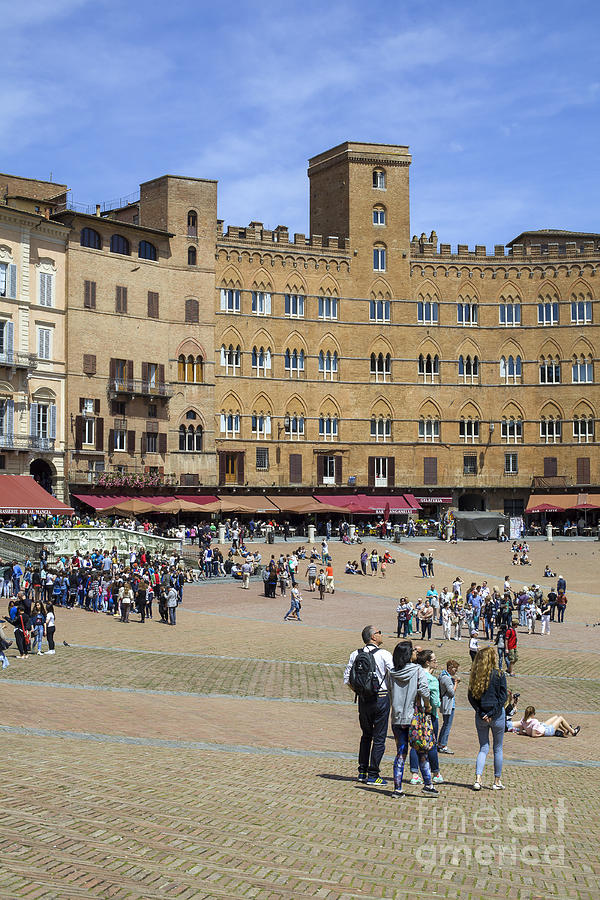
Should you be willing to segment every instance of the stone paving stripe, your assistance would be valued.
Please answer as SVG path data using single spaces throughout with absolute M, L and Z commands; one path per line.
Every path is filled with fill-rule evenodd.
M 254 747 L 245 745 L 161 739 L 113 735 L 106 734 L 31 728 L 22 726 L 0 725 L 0 733 L 13 734 L 22 736 L 55 737 L 103 743 L 112 743 L 170 749 L 184 749 L 233 753 L 263 756 L 290 757 L 304 757 L 324 759 L 356 760 L 356 752 L 352 753 L 340 751 L 320 751 L 283 748 Z M 564 759 L 553 760 L 511 759 L 508 764 L 515 767 L 584 768 L 600 768 L 600 761 L 596 760 L 579 761 Z M 444 757 L 444 763 L 473 765 L 475 758 L 459 758 L 455 756 Z M 394 756 L 386 753 L 384 759 L 393 760 Z
M 32 686 L 61 689 L 100 692 L 183 697 L 198 699 L 216 699 L 239 700 L 266 702 L 279 702 L 303 704 L 313 704 L 329 706 L 347 706 L 350 700 L 328 700 L 274 696 L 270 697 L 250 694 L 232 694 L 216 692 L 196 692 L 97 685 L 79 683 L 40 681 L 15 678 L 10 678 L 9 684 Z M 563 709 L 563 715 L 599 715 L 595 710 Z M 537 707 L 537 712 L 554 714 L 554 708 L 546 709 Z M 456 709 L 462 711 L 470 711 L 472 707 L 456 705 Z

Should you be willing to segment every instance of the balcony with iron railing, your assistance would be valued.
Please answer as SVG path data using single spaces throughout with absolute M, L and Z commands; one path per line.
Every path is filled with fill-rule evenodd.
M 26 369 L 28 370 L 37 368 L 38 363 L 38 359 L 35 354 L 19 351 L 0 351 L 0 366 L 4 366 L 16 369 Z
M 173 395 L 173 389 L 169 384 L 157 381 L 153 382 L 140 380 L 119 378 L 113 378 L 109 380 L 108 390 L 110 398 L 115 398 L 121 395 L 138 396 L 157 398 L 170 399 Z
M 34 450 L 40 452 L 53 452 L 55 448 L 55 438 L 42 437 L 35 435 L 28 435 L 0 434 L 0 450 L 10 450 L 23 451 Z

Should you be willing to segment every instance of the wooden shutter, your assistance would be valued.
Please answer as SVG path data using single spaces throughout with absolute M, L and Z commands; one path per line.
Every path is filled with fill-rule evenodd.
M 219 452 L 218 455 L 219 479 L 219 484 L 224 484 L 226 475 L 226 454 L 223 452 Z
M 165 369 L 164 364 L 158 364 L 158 378 L 159 388 L 162 389 L 162 387 L 165 383 Z
M 390 487 L 395 486 L 395 457 L 392 456 L 387 458 L 387 486 Z
M 557 468 L 557 457 L 544 457 L 544 477 L 554 477 L 558 475 Z
M 109 429 L 109 431 L 108 452 L 112 454 L 113 453 L 115 448 L 114 429 Z
M 166 455 L 167 451 L 167 433 L 161 432 L 158 436 L 158 451 L 162 456 Z
M 238 484 L 244 484 L 245 482 L 244 468 L 245 458 L 245 452 L 241 452 L 237 454 L 237 480 Z
M 110 359 L 109 368 L 109 376 L 112 381 L 114 381 L 116 377 L 116 359 L 112 358 Z
M 369 455 L 368 460 L 368 486 L 375 486 L 375 457 Z
M 302 455 L 298 453 L 289 454 L 289 483 L 298 484 L 302 483 Z
M 317 455 L 317 480 L 318 484 L 322 484 L 324 476 L 324 457 L 321 455 Z
M 148 362 L 141 362 L 141 369 L 142 387 L 146 387 L 148 384 Z
M 96 373 L 96 355 L 90 354 L 83 354 L 83 370 L 84 374 L 92 375 Z
M 590 457 L 584 458 L 577 458 L 577 484 L 591 484 L 590 475 Z
M 135 455 L 135 441 L 136 433 L 133 429 L 127 432 L 127 452 L 131 455 Z
M 104 451 L 104 421 L 101 417 L 96 419 L 96 451 Z
M 142 432 L 141 439 L 141 453 L 142 455 L 146 455 L 147 451 L 147 444 L 148 446 L 147 436 L 146 432 Z
M 100 400 L 98 399 L 94 399 L 94 413 L 97 417 L 98 416 L 100 412 Z
M 134 365 L 132 360 L 127 360 L 126 370 L 127 372 L 127 378 L 128 384 L 131 388 L 132 384 L 134 375 Z
M 96 309 L 96 282 L 87 280 L 84 280 L 84 308 Z
M 17 295 L 17 265 L 9 263 L 7 273 L 6 296 L 12 299 L 16 299 Z
M 116 286 L 116 313 L 127 313 L 127 288 L 123 286 Z
M 79 400 L 79 412 L 82 413 L 85 405 L 85 398 L 80 397 Z
M 156 292 L 148 291 L 148 318 L 159 318 L 159 294 Z
M 75 417 L 75 450 L 78 451 L 82 449 L 83 439 L 83 417 L 79 415 Z
M 423 461 L 424 463 L 424 484 L 437 484 L 437 457 L 425 457 Z
M 337 485 L 342 483 L 342 455 L 335 455 L 335 481 Z

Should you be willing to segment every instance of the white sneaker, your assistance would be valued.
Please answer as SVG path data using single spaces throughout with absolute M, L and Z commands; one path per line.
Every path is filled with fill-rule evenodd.
M 55 655 L 55 650 L 48 650 L 47 652 L 46 650 L 46 655 Z
M 482 787 L 481 782 L 477 782 L 477 780 L 473 785 L 473 790 L 478 791 L 482 789 Z
M 505 787 L 500 781 L 499 783 L 495 783 L 492 785 L 492 789 L 495 790 L 503 790 L 506 788 Z
M 36 655 L 44 655 L 41 650 L 38 650 Z

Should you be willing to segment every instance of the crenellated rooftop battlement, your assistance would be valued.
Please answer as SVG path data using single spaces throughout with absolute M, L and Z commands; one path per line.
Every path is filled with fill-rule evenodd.
M 576 257 L 592 257 L 600 254 L 600 240 L 560 240 L 535 243 L 514 243 L 510 245 L 494 245 L 493 252 L 488 252 L 486 245 L 476 245 L 472 248 L 465 244 L 458 244 L 453 253 L 451 244 L 438 244 L 437 233 L 433 230 L 428 238 L 424 232 L 418 238 L 415 234 L 410 243 L 411 259 L 434 258 L 441 260 L 458 260 L 465 261 L 481 260 L 496 261 L 510 259 L 520 260 L 529 259 L 560 259 Z
M 348 256 L 350 251 L 350 243 L 349 238 L 340 238 L 336 236 L 326 236 L 315 234 L 308 236 L 302 233 L 295 233 L 291 241 L 288 226 L 278 226 L 272 230 L 265 229 L 262 222 L 252 222 L 247 226 L 239 226 L 229 225 L 225 232 L 223 220 L 217 220 L 217 243 L 225 243 L 238 244 L 242 242 L 281 251 L 290 249 L 321 253 L 324 249 L 329 254 Z

